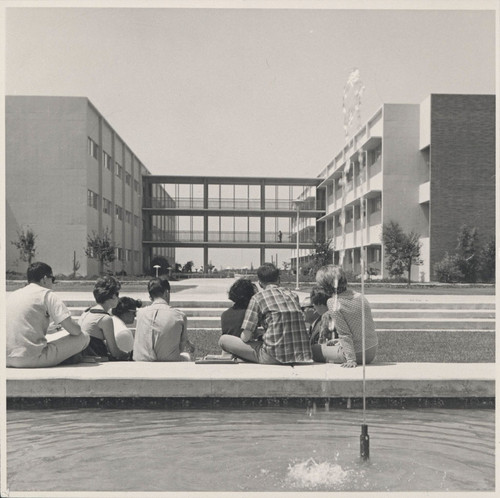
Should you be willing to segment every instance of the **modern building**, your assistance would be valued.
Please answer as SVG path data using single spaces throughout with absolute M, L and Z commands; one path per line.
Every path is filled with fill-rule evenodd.
M 36 259 L 50 263 L 55 272 L 67 275 L 73 273 L 75 260 L 79 265 L 78 274 L 91 276 L 98 274 L 98 261 L 85 255 L 88 237 L 108 231 L 116 248 L 116 258 L 109 269 L 130 274 L 141 274 L 148 270 L 149 261 L 143 251 L 143 218 L 142 214 L 143 178 L 149 176 L 149 171 L 109 123 L 86 97 L 6 96 L 6 269 L 24 272 L 27 264 L 19 260 L 19 252 L 11 242 L 17 240 L 18 232 L 31 228 L 36 235 Z M 166 234 L 172 221 L 168 217 L 150 228 L 156 232 Z M 155 254 L 163 255 L 173 263 L 176 251 L 172 246 L 156 249 Z
M 292 268 L 296 266 L 297 248 L 301 267 L 317 241 L 331 239 L 334 247 L 334 262 L 356 274 L 360 274 L 362 253 L 368 269 L 386 278 L 384 247 L 381 238 L 383 224 L 397 221 L 405 232 L 415 231 L 420 235 L 422 264 L 412 269 L 412 280 L 432 281 L 434 265 L 448 252 L 454 253 L 459 226 L 466 224 L 477 228 L 480 245 L 492 239 L 495 231 L 495 95 L 432 94 L 419 104 L 384 104 L 355 134 L 316 178 L 189 177 L 185 176 L 152 175 L 97 109 L 84 97 L 7 96 L 6 101 L 6 249 L 8 270 L 24 271 L 26 263 L 18 261 L 19 252 L 10 242 L 16 241 L 18 232 L 29 227 L 36 233 L 37 259 L 49 262 L 57 273 L 72 274 L 75 259 L 80 265 L 77 273 L 90 276 L 99 273 L 98 261 L 85 255 L 88 237 L 109 231 L 116 249 L 116 259 L 111 266 L 112 270 L 129 274 L 143 274 L 151 271 L 151 260 L 156 255 L 165 256 L 173 265 L 176 247 L 203 247 L 203 263 L 207 268 L 210 248 L 250 248 L 259 250 L 261 264 L 266 258 L 266 249 L 290 249 L 292 256 Z
M 310 227 L 300 232 L 299 242 L 301 250 L 309 252 L 314 247 L 316 219 L 324 214 L 324 204 L 316 196 L 316 186 L 322 181 L 317 178 L 273 178 L 243 177 L 150 175 L 143 178 L 144 187 L 143 210 L 146 227 L 143 242 L 144 250 L 152 253 L 163 247 L 203 247 L 203 267 L 207 268 L 210 260 L 209 250 L 220 248 L 247 249 L 259 249 L 260 265 L 267 261 L 266 250 L 287 249 L 293 250 L 297 247 L 296 218 Z M 175 220 L 175 224 L 166 236 L 148 228 L 166 217 Z
M 415 231 L 420 235 L 422 265 L 412 268 L 412 280 L 432 281 L 434 265 L 442 259 L 447 251 L 453 254 L 460 226 L 466 224 L 477 228 L 480 243 L 485 243 L 495 236 L 495 95 L 432 94 L 420 104 L 385 104 L 371 117 L 319 175 L 322 180 L 317 193 L 326 198 L 326 214 L 318 220 L 317 232 L 333 240 L 335 262 L 356 274 L 360 273 L 361 249 L 365 250 L 366 268 L 371 268 L 383 277 L 387 276 L 384 249 L 381 238 L 383 224 L 393 221 L 399 223 L 405 232 Z

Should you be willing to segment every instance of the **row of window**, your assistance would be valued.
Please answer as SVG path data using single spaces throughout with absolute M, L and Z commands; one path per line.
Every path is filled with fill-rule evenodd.
M 130 224 L 134 223 L 134 226 L 139 227 L 139 218 L 137 215 L 133 215 L 129 210 L 125 210 L 117 204 L 115 204 L 115 215 L 118 220 L 123 221 L 125 213 L 125 221 Z M 98 201 L 99 195 L 91 190 L 89 188 L 87 198 L 88 202 L 88 206 L 89 206 L 97 210 L 98 208 Z M 109 200 L 103 197 L 102 208 L 104 214 L 112 215 L 112 202 Z
M 137 250 L 123 249 L 119 247 L 115 248 L 115 257 L 118 261 L 122 261 L 131 262 L 133 258 L 135 262 L 139 262 L 140 252 Z
M 89 137 L 88 138 L 88 154 L 97 159 L 98 157 L 98 144 Z M 112 157 L 108 153 L 103 150 L 102 154 L 103 160 L 103 165 L 108 171 L 112 171 Z M 123 175 L 123 167 L 117 162 L 115 162 L 115 175 L 121 179 Z M 132 178 L 131 174 L 125 171 L 125 182 L 128 186 L 132 186 Z M 136 193 L 139 193 L 140 186 L 139 181 L 134 179 L 133 182 L 133 187 Z

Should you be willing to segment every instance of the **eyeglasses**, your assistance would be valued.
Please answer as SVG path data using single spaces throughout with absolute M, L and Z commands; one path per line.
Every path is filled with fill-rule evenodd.
M 52 283 L 55 283 L 56 278 L 52 275 L 46 275 L 46 278 L 51 279 Z

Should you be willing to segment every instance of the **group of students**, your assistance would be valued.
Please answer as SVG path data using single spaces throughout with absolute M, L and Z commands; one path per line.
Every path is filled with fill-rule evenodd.
M 30 368 L 55 366 L 64 363 L 78 363 L 88 358 L 104 360 L 167 361 L 185 361 L 191 359 L 190 353 L 194 353 L 194 347 L 188 339 L 186 315 L 170 305 L 170 285 L 167 278 L 163 277 L 150 279 L 147 288 L 152 304 L 142 308 L 142 301 L 128 297 L 119 297 L 121 283 L 112 276 L 105 276 L 97 279 L 93 291 L 96 304 L 85 310 L 77 321 L 73 320 L 71 313 L 62 300 L 52 290 L 55 280 L 51 267 L 44 262 L 31 263 L 27 271 L 28 285 L 11 293 L 7 300 L 7 325 L 6 332 L 7 358 L 6 367 Z M 53 332 L 51 324 L 56 324 L 56 330 L 63 329 L 68 333 L 51 341 L 47 341 L 47 334 Z M 135 321 L 136 325 L 135 333 L 129 328 Z M 139 307 L 140 312 L 136 318 Z
M 345 367 L 355 367 L 364 360 L 367 365 L 373 361 L 377 353 L 378 339 L 369 303 L 363 295 L 347 288 L 347 279 L 344 271 L 337 265 L 327 265 L 319 269 L 316 275 L 316 284 L 311 291 L 310 296 L 301 303 L 295 293 L 280 286 L 280 272 L 273 264 L 265 264 L 256 271 L 261 291 L 248 279 L 239 279 L 230 288 L 229 297 L 235 304 L 221 315 L 222 336 L 218 342 L 223 351 L 250 362 L 273 364 L 296 364 L 314 362 L 338 363 Z
M 27 272 L 28 285 L 11 293 L 7 301 L 7 366 L 24 368 L 53 366 L 63 363 L 77 363 L 87 358 L 98 358 L 119 361 L 190 361 L 195 350 L 188 337 L 186 314 L 170 306 L 170 284 L 165 276 L 150 279 L 147 288 L 152 304 L 143 307 L 141 301 L 128 297 L 119 297 L 121 283 L 112 276 L 97 278 L 93 291 L 96 304 L 86 309 L 76 323 L 65 304 L 52 290 L 55 280 L 51 267 L 45 263 L 37 262 L 30 265 Z M 347 289 L 347 281 L 343 271 L 339 266 L 328 265 L 320 269 L 316 276 L 317 285 L 311 291 L 310 298 L 301 303 L 295 293 L 280 286 L 280 271 L 272 264 L 266 263 L 257 270 L 259 288 L 248 279 L 238 279 L 230 288 L 229 297 L 235 304 L 221 314 L 220 348 L 227 354 L 245 361 L 270 364 L 296 364 L 318 362 L 338 363 L 346 367 L 354 367 L 363 360 L 363 327 L 364 331 L 365 362 L 370 363 L 376 355 L 378 342 L 369 304 L 362 294 Z M 51 341 L 46 341 L 52 323 L 68 333 Z M 136 321 L 135 334 L 129 327 Z

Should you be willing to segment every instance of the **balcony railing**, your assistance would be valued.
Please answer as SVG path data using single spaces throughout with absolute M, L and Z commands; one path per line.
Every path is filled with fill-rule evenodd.
M 261 242 L 261 236 L 260 231 L 209 231 L 207 242 Z M 150 240 L 156 242 L 205 242 L 203 230 L 197 230 L 189 231 L 184 231 L 170 232 L 166 234 L 145 234 L 144 240 Z M 296 243 L 296 233 L 284 232 L 279 233 L 269 232 L 265 232 L 264 237 L 264 242 L 271 243 Z M 300 233 L 299 242 L 306 243 L 313 243 L 315 240 L 315 234 L 309 231 L 306 233 Z
M 156 197 L 146 200 L 145 207 L 154 208 L 191 209 L 204 209 L 204 202 L 203 198 L 185 198 L 169 199 Z M 261 199 L 235 198 L 231 199 L 208 199 L 208 209 L 243 210 L 261 210 Z M 295 200 L 265 199 L 265 209 L 268 210 L 288 211 L 296 209 Z M 324 203 L 318 202 L 314 199 L 301 202 L 300 211 L 325 210 Z

